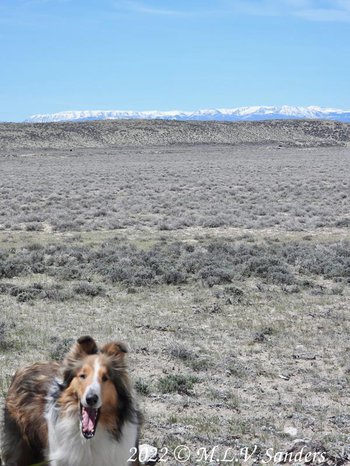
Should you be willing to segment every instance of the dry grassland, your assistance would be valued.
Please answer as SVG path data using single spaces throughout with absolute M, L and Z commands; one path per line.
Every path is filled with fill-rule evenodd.
M 180 443 L 189 447 L 193 458 L 186 464 L 195 464 L 197 448 L 219 446 L 221 451 L 257 446 L 255 461 L 269 448 L 285 451 L 301 438 L 312 450 L 326 450 L 328 464 L 344 464 L 349 457 L 350 415 L 350 342 L 350 239 L 349 234 L 350 152 L 347 147 L 281 148 L 265 145 L 193 145 L 146 147 L 3 152 L 0 158 L 0 356 L 1 360 L 0 383 L 2 401 L 15 368 L 35 360 L 60 359 L 73 340 L 82 334 L 90 334 L 102 342 L 116 337 L 129 343 L 131 372 L 145 418 L 142 440 L 169 449 L 168 464 L 177 464 L 171 453 Z

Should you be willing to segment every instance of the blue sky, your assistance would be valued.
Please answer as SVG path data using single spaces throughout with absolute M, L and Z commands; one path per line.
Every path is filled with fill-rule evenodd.
M 0 121 L 20 121 L 32 114 L 85 109 L 156 110 L 213 108 L 252 105 L 318 105 L 350 109 L 350 0 L 0 0 Z

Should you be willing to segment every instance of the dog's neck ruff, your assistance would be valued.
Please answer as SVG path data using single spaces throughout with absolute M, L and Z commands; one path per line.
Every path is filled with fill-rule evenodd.
M 48 458 L 50 462 L 50 466 L 128 466 L 128 460 L 132 455 L 134 447 L 137 441 L 138 427 L 136 423 L 128 421 L 123 425 L 120 438 L 116 441 L 115 437 L 101 426 L 98 426 L 95 436 L 90 439 L 86 439 L 82 436 L 79 421 L 76 417 L 70 416 L 61 416 L 55 419 L 50 419 L 50 412 L 48 412 L 48 423 L 49 447 Z

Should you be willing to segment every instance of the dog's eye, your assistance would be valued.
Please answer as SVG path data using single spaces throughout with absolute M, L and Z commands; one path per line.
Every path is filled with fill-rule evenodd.
M 108 377 L 105 373 L 102 377 L 102 382 L 106 382 L 108 379 Z
M 86 377 L 86 374 L 82 373 L 83 374 L 79 374 L 79 378 L 82 379 L 86 379 L 87 375 Z

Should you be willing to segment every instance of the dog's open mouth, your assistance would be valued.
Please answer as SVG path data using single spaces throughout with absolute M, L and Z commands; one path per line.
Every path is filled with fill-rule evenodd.
M 87 439 L 91 439 L 95 434 L 98 421 L 99 417 L 99 409 L 85 407 L 81 405 L 81 423 L 82 435 Z

